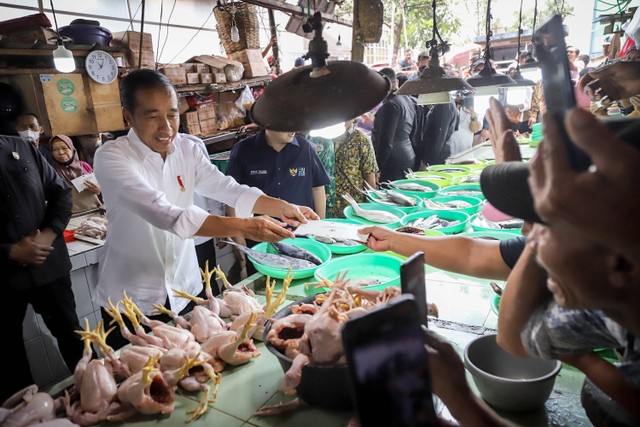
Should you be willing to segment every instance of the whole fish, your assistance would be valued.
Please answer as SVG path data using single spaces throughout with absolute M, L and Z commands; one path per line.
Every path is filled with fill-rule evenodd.
M 425 207 L 429 209 L 443 210 L 458 209 L 470 207 L 471 203 L 464 201 L 460 200 L 456 200 L 445 202 L 436 202 L 432 200 L 428 199 L 424 199 Z
M 372 187 L 365 180 L 365 190 L 361 191 L 371 200 L 375 202 L 387 205 L 391 205 L 408 207 L 417 206 L 417 200 L 413 197 L 407 196 L 398 192 L 391 190 L 377 190 Z M 377 199 L 373 198 L 369 195 L 374 194 L 379 198 Z
M 469 196 L 482 196 L 482 192 L 479 190 L 455 190 L 451 191 L 444 191 L 444 194 L 448 196 L 454 196 L 458 195 Z
M 361 208 L 349 193 L 341 195 L 352 207 L 355 215 L 372 222 L 379 223 L 390 223 L 399 221 L 398 217 L 392 213 L 380 210 L 365 210 Z
M 314 238 L 318 241 L 322 243 L 334 245 L 348 246 L 352 246 L 361 245 L 361 243 L 359 243 L 353 240 L 349 239 L 334 238 L 323 236 L 319 236 L 315 235 Z
M 312 253 L 304 249 L 297 246 L 286 243 L 280 242 L 275 242 L 271 244 L 276 250 L 279 254 L 299 259 L 308 261 L 316 265 L 322 265 L 322 260 L 318 257 Z
M 389 198 L 394 202 L 400 205 L 409 207 L 416 206 L 417 202 L 414 197 L 407 196 L 401 193 L 391 190 L 387 190 L 386 193 Z
M 430 187 L 416 183 L 398 183 L 388 182 L 384 185 L 389 186 L 389 187 L 406 191 L 422 192 L 433 191 Z
M 258 251 L 228 240 L 226 242 L 239 248 L 243 252 L 257 262 L 263 265 L 271 267 L 295 270 L 307 269 L 316 267 L 316 265 L 309 261 L 284 255 L 271 254 L 264 252 Z

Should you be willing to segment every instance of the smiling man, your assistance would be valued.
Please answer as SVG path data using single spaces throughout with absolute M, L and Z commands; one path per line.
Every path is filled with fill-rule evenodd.
M 271 219 L 275 217 L 293 226 L 319 217 L 309 208 L 297 206 L 265 195 L 258 189 L 238 184 L 233 178 L 225 176 L 211 163 L 194 141 L 178 136 L 179 118 L 177 94 L 169 80 L 160 73 L 150 70 L 135 70 L 120 83 L 124 116 L 131 129 L 127 135 L 104 145 L 96 152 L 94 167 L 96 176 L 102 187 L 109 224 L 109 232 L 100 263 L 100 275 L 94 299 L 102 308 L 102 315 L 106 325 L 111 319 L 108 302 L 122 300 L 124 290 L 147 316 L 155 312 L 154 304 L 164 305 L 176 312 L 186 313 L 191 307 L 186 299 L 174 298 L 173 288 L 196 295 L 203 291 L 193 241 L 194 236 L 227 237 L 246 237 L 262 241 L 277 241 L 294 235 L 283 227 L 284 223 Z M 195 192 L 234 207 L 238 213 L 237 218 L 215 216 L 194 205 Z M 127 342 L 114 331 L 109 337 L 109 343 L 117 349 Z M 269 216 L 250 217 L 251 213 L 261 213 Z M 152 317 L 168 321 L 160 315 Z

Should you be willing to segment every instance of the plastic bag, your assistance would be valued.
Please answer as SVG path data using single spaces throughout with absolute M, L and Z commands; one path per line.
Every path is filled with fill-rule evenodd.
M 255 100 L 254 99 L 252 92 L 249 86 L 245 86 L 242 92 L 234 104 L 242 111 L 242 114 L 245 114 L 246 111 L 250 109 Z

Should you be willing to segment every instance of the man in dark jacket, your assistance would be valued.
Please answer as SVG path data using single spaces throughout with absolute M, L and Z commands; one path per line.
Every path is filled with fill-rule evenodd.
M 42 317 L 46 326 L 57 340 L 59 349 L 69 370 L 73 371 L 83 352 L 83 345 L 80 338 L 74 331 L 80 329 L 70 277 L 71 264 L 63 234 L 71 213 L 71 190 L 33 145 L 27 144 L 18 137 L 0 136 L 0 241 L 0 284 L 3 294 L 3 339 L 5 364 L 14 374 L 5 377 L 0 392 L 1 402 L 18 390 L 34 383 L 25 349 L 22 326 L 28 304 Z
M 413 146 L 416 156 L 414 170 L 423 170 L 429 165 L 444 164 L 446 159 L 450 156 L 451 152 L 450 145 L 450 137 L 457 128 L 459 120 L 458 111 L 452 98 L 448 104 L 437 104 L 430 106 L 417 106 L 417 116 L 416 125 L 412 136 Z
M 395 95 L 398 85 L 394 69 L 386 67 L 379 72 L 390 79 L 392 89 L 390 94 L 376 113 L 371 137 L 380 171 L 380 182 L 397 180 L 405 178 L 405 171 L 413 167 L 415 157 L 410 138 L 415 116 L 415 102 L 412 97 L 405 95 Z

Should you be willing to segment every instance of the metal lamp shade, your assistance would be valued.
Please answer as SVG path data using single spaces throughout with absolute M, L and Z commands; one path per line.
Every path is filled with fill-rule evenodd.
M 267 129 L 286 132 L 305 131 L 322 128 L 353 119 L 369 111 L 386 98 L 390 90 L 390 83 L 388 79 L 360 63 L 351 61 L 335 61 L 327 63 L 326 69 L 315 69 L 311 66 L 300 67 L 283 74 L 270 83 L 252 107 L 250 113 L 253 122 Z
M 431 69 L 427 69 L 418 79 L 408 81 L 403 84 L 396 94 L 403 95 L 411 95 L 418 96 L 418 104 L 422 105 L 429 104 L 441 104 L 450 102 L 450 92 L 461 90 L 472 90 L 473 88 L 461 78 L 435 74 Z

